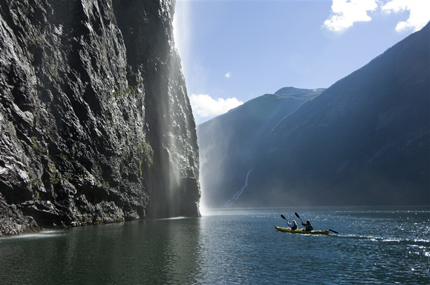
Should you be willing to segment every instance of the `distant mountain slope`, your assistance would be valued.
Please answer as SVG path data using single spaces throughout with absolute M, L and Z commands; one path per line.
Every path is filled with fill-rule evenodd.
M 429 167 L 430 163 L 429 140 L 429 99 L 430 95 L 429 82 L 429 24 L 423 30 L 412 35 L 388 50 L 365 66 L 335 84 L 313 100 L 305 104 L 293 114 L 282 121 L 269 135 L 258 153 L 253 174 L 249 179 L 249 186 L 242 198 L 242 204 L 253 204 L 256 197 L 259 203 L 302 204 L 429 204 Z M 285 194 L 281 196 L 274 195 L 278 192 Z M 268 195 L 268 191 L 273 191 L 273 196 Z
M 259 136 L 259 148 L 249 155 L 250 159 L 239 175 L 223 185 L 231 191 L 228 200 L 244 185 L 246 178 L 247 186 L 232 206 L 346 205 L 387 205 L 430 204 L 430 144 L 430 127 L 429 44 L 430 29 L 429 24 L 421 30 L 411 35 L 388 50 L 365 66 L 336 83 L 314 99 L 307 102 L 290 115 L 282 119 L 267 135 Z M 209 193 L 211 197 L 224 197 L 225 189 L 211 189 L 215 193 Z M 242 141 L 232 141 L 230 143 L 239 146 Z M 229 125 L 230 121 L 224 121 L 223 125 Z M 228 171 L 224 170 L 219 179 Z M 202 174 L 206 171 L 202 164 Z M 252 172 L 246 177 L 250 168 Z
M 279 121 L 299 108 L 303 103 L 316 97 L 322 93 L 323 89 L 310 90 L 287 87 L 279 90 L 274 94 L 267 94 L 251 100 L 240 106 L 197 127 L 200 150 L 201 178 L 202 188 L 206 190 L 206 198 L 210 205 L 218 207 L 224 205 L 225 201 L 229 199 L 233 190 L 240 186 L 241 181 L 235 179 L 246 175 L 249 163 L 254 157 L 255 152 L 262 142 L 262 138 L 266 137 Z

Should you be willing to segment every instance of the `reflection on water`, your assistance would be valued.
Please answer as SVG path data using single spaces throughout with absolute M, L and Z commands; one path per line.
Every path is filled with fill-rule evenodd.
M 324 284 L 355 284 L 359 283 L 374 284 L 430 284 L 430 222 L 430 211 L 429 207 L 416 210 L 365 209 L 361 210 L 354 209 L 344 210 L 325 208 L 311 210 L 301 209 L 300 216 L 304 219 L 311 219 L 315 228 L 322 229 L 330 228 L 339 231 L 340 235 L 319 236 L 293 235 L 276 231 L 273 225 L 285 225 L 285 221 L 279 217 L 282 213 L 289 220 L 295 219 L 294 209 L 230 210 L 226 212 L 214 212 L 202 218 L 190 219 L 185 218 L 139 221 L 116 224 L 75 228 L 69 230 L 51 231 L 0 239 L 0 283 L 5 284 L 227 284 L 301 284 L 312 280 Z
M 196 247 L 199 243 L 200 219 L 183 219 L 175 220 L 138 221 L 134 222 L 77 228 L 66 231 L 45 232 L 4 239 L 0 241 L 1 270 L 0 275 L 3 284 L 17 284 L 21 283 L 34 284 L 108 284 L 112 283 L 135 284 L 155 284 L 178 283 L 183 284 L 192 283 L 198 269 L 199 251 Z
M 52 231 L 44 230 L 46 231 L 42 231 L 34 233 L 29 233 L 20 235 L 12 236 L 7 236 L 3 238 L 4 240 L 19 239 L 29 239 L 46 238 L 55 237 L 65 234 L 60 231 L 56 230 L 50 230 Z

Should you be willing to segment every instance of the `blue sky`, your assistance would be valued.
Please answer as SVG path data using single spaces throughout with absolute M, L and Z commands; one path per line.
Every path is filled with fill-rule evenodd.
M 267 93 L 273 93 L 283 87 L 291 86 L 301 88 L 327 88 L 337 81 L 363 66 L 393 45 L 424 26 L 430 19 L 430 0 L 274 0 L 270 1 L 242 0 L 176 0 L 176 8 L 174 22 L 175 41 L 181 57 L 189 95 L 197 125 L 225 112 L 251 99 Z

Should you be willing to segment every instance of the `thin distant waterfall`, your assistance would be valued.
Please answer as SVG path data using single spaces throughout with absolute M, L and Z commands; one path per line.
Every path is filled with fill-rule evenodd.
M 252 169 L 247 173 L 244 186 L 233 196 L 233 198 L 226 202 L 223 207 L 229 208 L 239 197 L 243 192 L 246 187 L 248 186 L 248 182 L 249 176 L 252 171 Z

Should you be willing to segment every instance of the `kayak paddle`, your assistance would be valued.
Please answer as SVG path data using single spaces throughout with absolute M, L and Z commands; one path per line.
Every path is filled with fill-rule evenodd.
M 300 217 L 298 213 L 296 211 L 295 214 L 301 221 L 303 225 L 304 224 L 303 221 Z
M 285 216 L 281 214 L 282 219 L 286 220 Z

